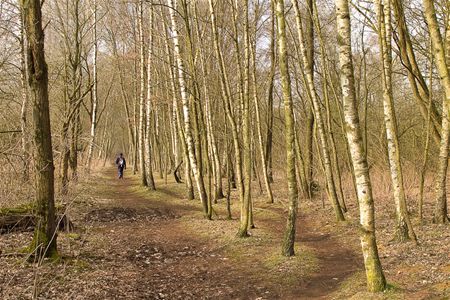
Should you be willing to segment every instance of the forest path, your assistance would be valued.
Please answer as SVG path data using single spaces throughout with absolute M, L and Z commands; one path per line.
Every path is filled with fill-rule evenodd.
M 265 214 L 256 218 L 255 236 L 237 245 L 231 246 L 233 254 L 226 248 L 235 241 L 211 240 L 203 232 L 205 226 L 224 234 L 228 233 L 226 227 L 237 228 L 235 221 L 220 220 L 212 221 L 201 220 L 198 202 L 182 200 L 184 185 L 159 184 L 156 192 L 145 192 L 139 185 L 136 177 L 119 180 L 115 178 L 115 170 L 109 168 L 104 170 L 99 178 L 94 178 L 97 191 L 100 197 L 100 205 L 87 213 L 85 219 L 91 226 L 89 239 L 97 241 L 84 249 L 85 254 L 94 256 L 100 260 L 99 268 L 107 271 L 102 276 L 114 280 L 114 285 L 109 284 L 103 287 L 103 295 L 114 298 L 191 299 L 207 298 L 222 299 L 330 299 L 330 294 L 337 290 L 340 284 L 353 273 L 362 269 L 358 256 L 323 229 L 319 218 L 301 214 L 298 228 L 299 244 L 314 253 L 315 265 L 313 271 L 299 278 L 292 270 L 284 270 L 286 264 L 275 264 L 269 267 L 257 258 L 258 253 L 274 250 L 278 253 L 285 222 L 285 214 L 282 209 L 264 204 L 263 210 L 270 211 L 270 218 Z M 258 230 L 267 234 L 269 243 L 263 244 L 258 237 Z M 193 231 L 189 224 L 199 222 L 198 233 Z
M 318 268 L 309 277 L 300 279 L 297 289 L 293 289 L 290 293 L 294 295 L 301 295 L 301 299 L 330 299 L 330 294 L 336 291 L 343 282 L 356 272 L 364 270 L 364 266 L 362 261 L 362 257 L 347 245 L 340 241 L 338 237 L 332 235 L 329 231 L 324 229 L 324 225 L 330 224 L 316 215 L 299 212 L 297 223 L 297 243 L 303 246 L 313 250 L 315 257 L 318 261 Z M 280 214 L 282 221 L 277 223 L 275 227 L 280 227 L 277 231 L 283 231 L 285 226 L 284 219 L 287 213 L 278 209 L 272 208 Z

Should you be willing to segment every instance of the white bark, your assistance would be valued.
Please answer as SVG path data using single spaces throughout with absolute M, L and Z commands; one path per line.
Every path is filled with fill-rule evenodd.
M 214 174 L 215 184 L 215 199 L 224 198 L 223 192 L 222 181 L 222 172 L 220 164 L 219 153 L 217 145 L 216 137 L 214 133 L 213 122 L 213 115 L 211 105 L 210 93 L 208 87 L 208 73 L 206 64 L 205 59 L 204 46 L 201 44 L 199 47 L 202 72 L 203 86 L 204 90 L 205 102 L 206 126 L 208 143 L 211 154 L 212 160 L 213 158 L 212 169 Z M 195 6 L 195 16 L 197 20 L 196 25 L 197 33 L 200 43 L 201 43 L 203 36 L 200 31 L 200 26 L 198 21 L 197 8 Z
M 22 96 L 21 115 L 20 119 L 21 123 L 21 144 L 22 148 L 23 170 L 24 180 L 29 180 L 29 170 L 30 156 L 28 152 L 29 145 L 28 136 L 27 119 L 27 115 L 29 103 L 29 96 L 27 82 L 26 58 L 25 49 L 25 36 L 23 18 L 22 11 L 20 17 L 20 41 L 21 45 L 20 49 L 21 65 L 21 82 Z
M 415 241 L 416 237 L 410 220 L 406 205 L 406 199 L 404 190 L 402 169 L 400 158 L 397 123 L 394 106 L 392 86 L 392 51 L 391 40 L 392 36 L 391 19 L 391 11 L 390 0 L 374 0 L 375 8 L 378 19 L 378 28 L 380 51 L 382 66 L 382 76 L 384 120 L 385 125 L 391 178 L 393 190 L 397 220 L 396 229 L 396 240 L 403 241 L 411 239 Z
M 179 40 L 178 26 L 175 13 L 175 9 L 177 8 L 177 0 L 167 0 L 172 28 L 172 38 L 174 46 L 174 53 L 178 70 L 178 77 L 183 108 L 183 112 L 185 137 L 188 150 L 190 165 L 194 174 L 194 176 L 205 216 L 207 216 L 208 212 L 207 196 L 203 178 L 198 167 L 198 164 L 195 152 L 193 136 L 191 126 L 189 103 L 188 95 L 185 76 L 185 69 L 180 47 Z
M 242 172 L 242 163 L 240 151 L 240 146 L 237 126 L 235 118 L 233 114 L 232 106 L 233 106 L 227 72 L 226 73 L 225 62 L 221 50 L 217 28 L 215 11 L 214 9 L 213 0 L 208 0 L 211 18 L 211 24 L 213 35 L 215 52 L 216 54 L 219 66 L 222 94 L 226 115 L 229 122 L 231 126 L 233 141 L 233 145 L 235 156 L 236 180 L 239 192 L 239 196 L 241 201 L 243 201 L 244 197 L 243 177 Z
M 300 46 L 300 54 L 303 64 L 306 81 L 306 87 L 308 92 L 308 96 L 311 100 L 314 113 L 314 117 L 319 135 L 320 147 L 322 154 L 327 185 L 328 195 L 335 212 L 338 221 L 342 221 L 345 219 L 337 196 L 334 180 L 330 155 L 328 145 L 322 113 L 313 77 L 312 70 L 313 69 L 308 60 L 306 48 L 304 41 L 304 37 L 300 12 L 297 0 L 293 1 L 296 17 L 297 29 Z
M 89 145 L 88 148 L 87 167 L 87 171 L 90 172 L 93 154 L 95 144 L 96 130 L 97 125 L 98 95 L 97 65 L 98 46 L 97 35 L 97 0 L 93 0 L 93 61 L 93 76 L 92 99 L 91 122 Z
M 375 226 L 373 197 L 366 156 L 364 151 L 355 92 L 355 83 L 352 56 L 351 41 L 351 31 L 349 5 L 348 0 L 335 0 L 336 6 L 337 27 L 339 51 L 339 60 L 342 94 L 344 106 L 346 133 L 350 149 L 356 181 L 359 205 L 360 209 L 360 236 L 366 272 L 368 290 L 372 292 L 376 292 L 384 290 L 386 286 L 386 282 L 379 259 L 375 233 Z
M 138 23 L 140 55 L 140 65 L 139 63 L 140 71 L 140 82 L 139 105 L 138 144 L 139 164 L 139 168 L 141 180 L 141 183 L 143 186 L 147 186 L 147 180 L 145 168 L 145 117 L 146 119 L 145 112 L 145 58 L 144 31 L 143 24 L 143 11 L 144 9 L 143 4 L 144 0 L 140 0 L 138 7 Z
M 267 165 L 265 157 L 264 147 L 262 134 L 260 110 L 258 95 L 257 85 L 257 81 L 256 68 L 257 70 L 256 61 L 256 39 L 257 31 L 256 33 L 257 21 L 255 16 L 254 28 L 255 40 L 252 44 L 250 49 L 253 67 L 252 72 L 253 94 L 254 106 L 255 110 L 256 122 L 256 126 L 258 139 L 258 143 L 261 162 L 262 166 L 263 177 L 269 204 L 274 202 L 272 190 L 270 184 Z M 255 1 L 253 5 L 256 5 Z
M 151 129 L 152 97 L 152 68 L 153 46 L 153 36 L 154 32 L 153 23 L 154 16 L 153 9 L 153 4 L 150 3 L 149 22 L 149 27 L 150 29 L 147 62 L 147 88 L 146 111 L 146 121 L 145 144 L 144 148 L 145 150 L 145 167 L 147 182 L 147 186 L 152 190 L 156 190 L 155 184 L 153 176 L 152 161 L 151 136 L 152 138 Z

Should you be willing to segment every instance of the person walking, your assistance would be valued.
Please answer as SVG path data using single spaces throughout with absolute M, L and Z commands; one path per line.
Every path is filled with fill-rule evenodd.
M 120 153 L 115 162 L 116 165 L 118 169 L 118 177 L 119 179 L 123 179 L 123 173 L 126 168 L 126 161 L 123 155 L 123 153 Z

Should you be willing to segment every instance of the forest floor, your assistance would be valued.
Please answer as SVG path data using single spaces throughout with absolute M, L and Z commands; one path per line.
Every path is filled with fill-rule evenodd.
M 365 293 L 365 277 L 357 230 L 357 208 L 350 202 L 346 223 L 337 224 L 333 221 L 330 208 L 322 208 L 322 201 L 302 201 L 299 210 L 297 256 L 288 259 L 280 255 L 280 246 L 284 228 L 287 206 L 282 199 L 276 198 L 276 204 L 269 204 L 255 191 L 254 215 L 256 228 L 251 230 L 251 237 L 242 239 L 235 238 L 238 226 L 239 205 L 233 197 L 233 220 L 226 220 L 225 199 L 214 205 L 215 213 L 213 221 L 203 220 L 199 201 L 184 200 L 184 185 L 157 179 L 157 191 L 151 192 L 140 187 L 136 176 L 129 176 L 123 180 L 117 180 L 115 170 L 108 167 L 80 183 L 73 193 L 66 212 L 77 227 L 74 232 L 60 233 L 58 238 L 60 257 L 59 261 L 30 264 L 20 252 L 31 240 L 32 232 L 0 235 L 0 299 L 157 299 L 444 299 L 450 297 L 450 227 L 425 224 L 417 230 L 421 243 L 417 246 L 412 243 L 400 244 L 391 242 L 392 212 L 381 204 L 377 211 L 378 219 L 387 220 L 378 224 L 379 247 L 383 265 L 390 287 L 385 293 L 373 294 Z M 274 186 L 276 195 L 282 195 L 283 186 Z

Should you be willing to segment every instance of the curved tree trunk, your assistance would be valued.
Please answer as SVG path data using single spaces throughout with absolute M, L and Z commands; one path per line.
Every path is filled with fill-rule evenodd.
M 430 99 L 429 95 L 431 91 L 428 87 L 423 77 L 417 62 L 405 18 L 402 0 L 392 0 L 393 7 L 397 25 L 399 48 L 400 55 L 407 72 L 407 76 L 411 86 L 412 92 L 424 120 L 430 115 L 432 123 L 431 132 L 435 141 L 439 144 L 441 140 L 441 136 L 440 134 L 442 121 L 433 102 L 425 102 Z

